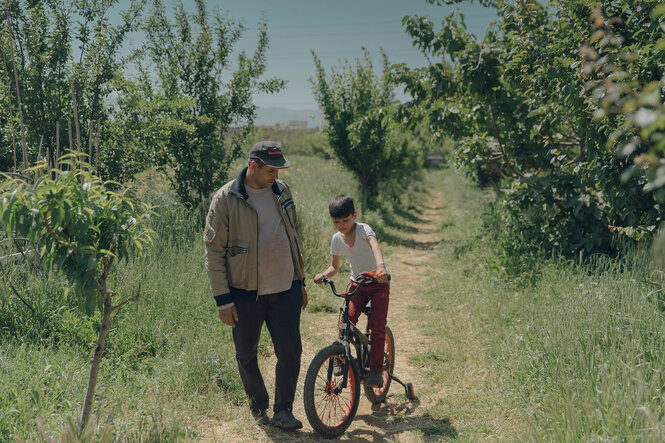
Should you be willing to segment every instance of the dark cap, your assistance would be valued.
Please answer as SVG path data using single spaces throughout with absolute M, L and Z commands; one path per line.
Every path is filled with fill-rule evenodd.
M 279 142 L 275 141 L 259 141 L 251 149 L 248 156 L 250 160 L 255 159 L 261 160 L 265 164 L 271 167 L 280 169 L 283 168 L 287 168 L 291 166 L 291 162 L 284 158 Z

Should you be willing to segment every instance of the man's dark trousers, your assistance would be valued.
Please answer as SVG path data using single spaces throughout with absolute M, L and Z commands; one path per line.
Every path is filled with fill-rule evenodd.
M 302 349 L 300 331 L 300 315 L 303 301 L 301 281 L 294 280 L 290 289 L 279 293 L 255 296 L 243 295 L 235 296 L 234 301 L 239 319 L 233 331 L 233 337 L 240 376 L 250 403 L 251 410 L 255 413 L 261 410 L 267 410 L 269 403 L 269 397 L 258 365 L 257 350 L 262 327 L 265 322 L 272 339 L 277 359 L 275 374 L 275 399 L 273 409 L 274 413 L 284 409 L 292 409 L 300 367 L 300 361 Z

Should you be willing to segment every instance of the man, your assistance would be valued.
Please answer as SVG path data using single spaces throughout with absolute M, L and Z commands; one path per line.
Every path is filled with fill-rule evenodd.
M 262 141 L 254 145 L 250 151 L 248 164 L 235 179 L 223 186 L 213 197 L 207 217 L 204 233 L 206 268 L 220 320 L 233 328 L 233 337 L 240 376 L 254 417 L 261 424 L 270 424 L 286 430 L 302 428 L 302 423 L 293 416 L 292 409 L 300 366 L 301 348 L 300 325 L 300 313 L 307 303 L 307 294 L 304 287 L 305 274 L 295 208 L 289 187 L 278 178 L 278 171 L 291 165 L 284 157 L 278 142 Z M 267 415 L 269 398 L 257 361 L 257 347 L 264 322 L 269 330 L 277 358 L 275 396 L 272 422 Z

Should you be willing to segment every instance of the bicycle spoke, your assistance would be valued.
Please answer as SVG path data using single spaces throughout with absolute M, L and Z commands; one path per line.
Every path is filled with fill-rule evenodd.
M 316 376 L 316 392 L 321 394 L 316 396 L 315 403 L 319 416 L 326 425 L 332 427 L 336 426 L 344 421 L 348 415 L 353 405 L 352 386 L 348 386 L 345 390 L 339 393 L 335 393 L 343 381 L 343 377 L 333 375 L 329 381 L 327 376 L 330 365 L 334 365 L 343 366 L 344 363 L 339 359 L 331 358 L 326 364 L 322 364 L 319 371 Z M 352 385 L 355 381 L 349 378 L 348 383 Z

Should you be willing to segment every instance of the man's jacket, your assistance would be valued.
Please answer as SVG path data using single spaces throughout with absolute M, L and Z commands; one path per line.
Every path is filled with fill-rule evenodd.
M 258 214 L 249 201 L 244 183 L 247 167 L 245 167 L 234 180 L 226 184 L 214 194 L 206 219 L 204 234 L 205 250 L 205 263 L 213 295 L 218 306 L 232 302 L 235 295 L 246 294 L 256 296 L 258 285 Z M 273 195 L 286 230 L 290 245 L 295 272 L 297 279 L 304 280 L 305 276 L 304 265 L 298 232 L 296 210 L 289 187 L 281 179 L 272 184 Z

